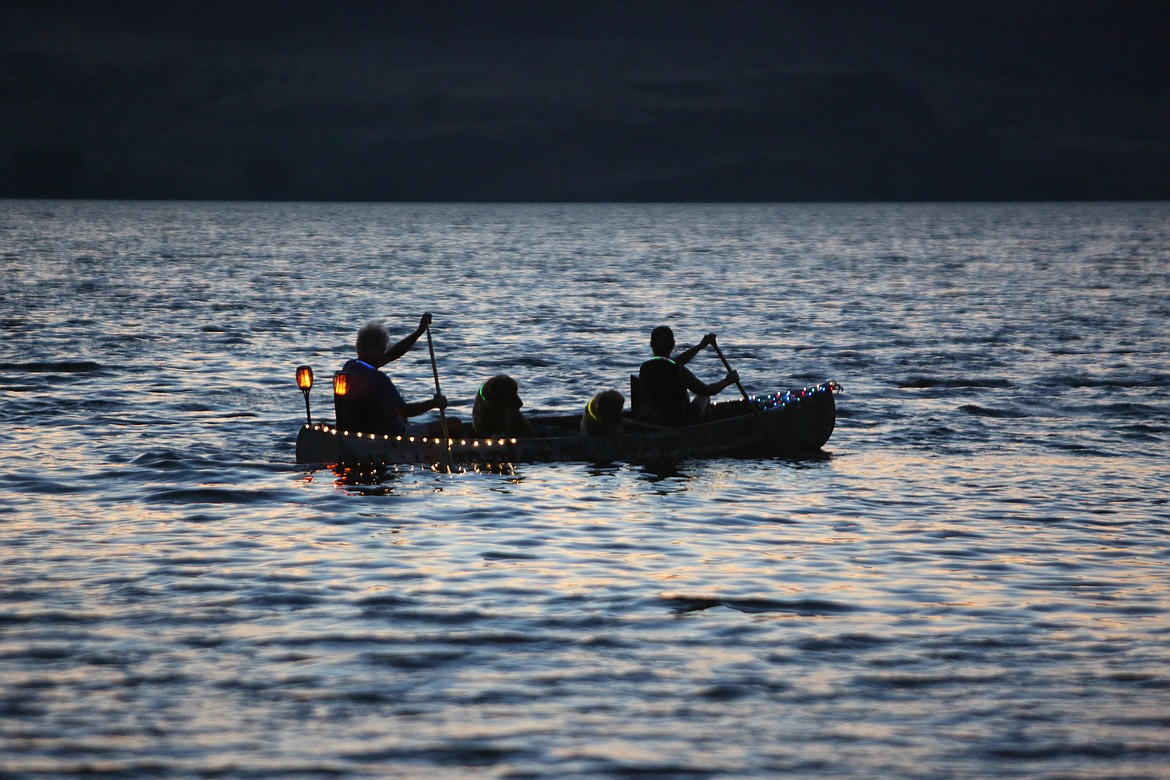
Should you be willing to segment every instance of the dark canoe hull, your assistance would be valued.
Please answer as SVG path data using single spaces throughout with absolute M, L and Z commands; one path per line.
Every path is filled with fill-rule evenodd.
M 472 464 L 495 465 L 542 462 L 637 463 L 676 462 L 695 458 L 783 456 L 817 452 L 829 440 L 835 425 L 835 383 L 828 382 L 818 386 L 758 399 L 757 410 L 685 428 L 663 428 L 629 425 L 623 434 L 614 436 L 587 436 L 575 431 L 579 417 L 533 418 L 537 436 L 522 438 L 466 438 L 446 440 L 436 437 L 401 437 L 342 432 L 323 424 L 301 426 L 296 445 L 296 459 L 299 464 L 362 464 L 381 466 L 400 464 Z

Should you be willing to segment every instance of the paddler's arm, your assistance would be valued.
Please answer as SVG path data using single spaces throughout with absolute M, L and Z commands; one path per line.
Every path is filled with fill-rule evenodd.
M 449 405 L 445 396 L 437 394 L 430 399 L 405 404 L 402 408 L 408 418 L 420 415 L 433 409 L 444 409 Z
M 738 381 L 738 373 L 733 370 L 727 373 L 723 379 L 709 385 L 699 380 L 689 369 L 679 366 L 678 371 L 685 387 L 695 394 L 703 396 L 713 396 Z
M 700 351 L 711 344 L 715 343 L 716 337 L 715 333 L 709 333 L 704 336 L 700 343 L 685 350 L 674 358 L 675 363 L 680 366 L 683 366 L 696 356 Z
M 381 362 L 376 363 L 376 367 L 381 367 L 392 361 L 401 357 L 412 348 L 417 341 L 426 331 L 432 320 L 432 315 L 428 311 L 421 316 L 418 328 L 413 332 L 388 348 L 381 358 Z

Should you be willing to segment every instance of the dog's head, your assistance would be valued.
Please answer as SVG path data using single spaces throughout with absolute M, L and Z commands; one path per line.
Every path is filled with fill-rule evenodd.
M 508 408 L 519 409 L 524 405 L 519 396 L 518 383 L 508 375 L 497 375 L 486 381 L 479 390 L 479 397 L 485 402 L 492 405 Z
M 587 412 L 600 422 L 609 423 L 620 423 L 625 398 L 619 391 L 611 389 L 597 394 L 590 402 L 587 408 Z

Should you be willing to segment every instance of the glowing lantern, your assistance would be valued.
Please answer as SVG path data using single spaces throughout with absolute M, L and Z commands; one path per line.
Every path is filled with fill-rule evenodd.
M 301 365 L 296 370 L 296 383 L 303 393 L 305 401 L 307 422 L 310 426 L 312 425 L 310 408 L 309 395 L 313 382 L 313 373 L 311 367 L 307 365 Z
M 312 368 L 308 366 L 298 366 L 296 372 L 296 386 L 301 388 L 305 392 L 311 391 L 312 387 Z
M 338 428 L 350 428 L 354 423 L 347 409 L 346 398 L 348 391 L 348 375 L 342 371 L 338 371 L 333 374 L 333 383 L 334 407 Z

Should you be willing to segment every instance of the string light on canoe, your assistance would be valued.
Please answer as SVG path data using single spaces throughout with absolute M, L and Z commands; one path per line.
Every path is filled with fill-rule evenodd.
M 844 389 L 835 381 L 831 380 L 811 388 L 807 387 L 801 389 L 795 393 L 791 391 L 779 392 L 773 394 L 752 396 L 748 399 L 760 410 L 765 411 L 780 408 L 799 403 L 803 400 L 811 398 L 819 393 L 840 393 Z

